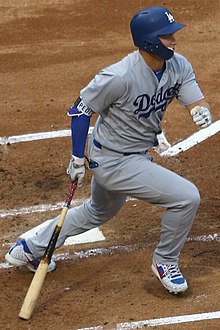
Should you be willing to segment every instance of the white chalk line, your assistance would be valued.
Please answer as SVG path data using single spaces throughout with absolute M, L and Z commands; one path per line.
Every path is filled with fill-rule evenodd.
M 133 322 L 128 323 L 128 322 L 124 323 L 120 323 L 116 325 L 116 330 L 121 330 L 138 329 L 148 326 L 146 327 L 151 327 L 167 325 L 185 323 L 208 320 L 219 319 L 220 317 L 220 310 L 215 312 L 202 313 L 198 314 L 184 315 L 171 317 L 161 318 L 148 320 Z
M 170 317 L 154 319 L 147 320 L 134 322 L 129 322 L 116 324 L 115 330 L 120 330 L 139 329 L 149 327 L 161 326 L 166 325 L 185 323 L 200 321 L 219 319 L 220 317 L 220 311 L 215 311 L 217 312 L 210 312 L 197 314 L 185 315 Z M 95 326 L 97 327 L 81 328 L 77 330 L 104 330 L 104 326 Z
M 55 204 L 54 204 L 34 205 L 36 206 L 25 207 L 12 209 L 6 210 L 8 209 L 2 210 L 0 212 L 0 218 L 5 218 L 5 217 L 21 215 L 28 214 L 37 213 L 41 213 L 49 211 L 53 211 L 61 209 L 64 205 L 64 202 L 59 202 Z M 81 204 L 87 200 L 85 199 L 74 199 L 71 204 L 72 206 L 76 206 Z
M 97 248 L 79 251 L 80 252 L 68 253 L 62 253 L 58 254 L 54 253 L 53 258 L 55 261 L 62 260 L 66 261 L 68 260 L 72 260 L 81 259 L 99 256 L 107 255 L 111 255 L 118 252 L 120 253 L 125 252 L 133 252 L 140 248 L 148 247 L 152 245 L 154 243 L 149 243 L 151 244 L 144 244 L 128 245 L 122 246 L 124 245 L 113 246 L 105 248 Z M 7 262 L 2 262 L 4 263 L 0 263 L 0 270 L 9 268 L 13 267 Z M 7 244 L 3 244 L 4 247 Z M 7 245 L 9 245 L 8 242 Z
M 59 202 L 55 204 L 54 204 L 34 205 L 36 206 L 25 207 L 12 209 L 6 210 L 8 209 L 2 210 L 0 212 L 0 218 L 5 218 L 10 216 L 14 216 L 28 214 L 37 213 L 41 213 L 45 212 L 58 210 L 62 208 L 64 206 L 64 202 Z M 81 204 L 87 201 L 89 199 L 75 199 L 71 202 L 71 206 L 76 206 Z M 127 198 L 127 201 L 137 200 L 136 199 L 132 198 Z
M 78 252 L 70 253 L 66 253 L 54 254 L 53 258 L 55 259 L 53 260 L 71 260 L 87 258 L 97 256 L 107 255 L 112 254 L 118 252 L 133 252 L 141 248 L 146 248 L 150 246 L 153 246 L 157 243 L 153 242 L 152 242 L 148 244 L 144 244 L 124 245 L 126 246 L 121 245 L 104 248 L 96 248 L 87 250 L 83 250 Z M 215 241 L 219 243 L 220 243 L 220 234 L 216 233 L 212 234 L 192 237 L 188 237 L 186 241 L 194 242 L 192 241 L 201 242 L 199 241 L 206 242 Z M 5 262 L 1 263 L 0 264 L 0 270 L 2 269 L 6 269 L 12 267 L 9 263 Z M 3 242 L 2 247 L 7 247 L 12 245 L 9 243 L 4 243 Z
M 71 131 L 70 129 L 67 129 L 63 130 L 46 132 L 34 133 L 28 134 L 18 135 L 7 137 L 0 137 L 0 145 L 4 145 L 17 143 L 24 142 L 30 142 L 34 141 L 47 139 L 56 138 L 68 137 L 71 136 Z M 90 127 L 89 130 L 88 135 L 90 135 L 93 129 L 93 127 Z
M 197 144 L 198 144 L 210 137 L 214 135 L 220 131 L 220 120 L 218 120 L 206 128 L 198 131 L 190 136 L 184 140 L 170 147 L 166 150 L 161 152 L 160 155 L 163 157 L 169 156 L 173 156 L 178 154 L 189 149 Z
M 194 237 L 190 238 L 192 237 L 187 238 L 187 241 L 199 241 L 197 242 L 201 241 L 206 242 L 215 241 L 220 242 L 220 234 L 216 233 L 212 234 L 206 235 L 202 235 Z

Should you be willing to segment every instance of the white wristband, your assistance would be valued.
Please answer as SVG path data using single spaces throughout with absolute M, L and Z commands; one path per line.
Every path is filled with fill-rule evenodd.
M 77 157 L 73 155 L 72 156 L 72 161 L 73 161 L 75 165 L 79 166 L 83 166 L 85 161 L 85 158 L 84 157 L 82 158 Z

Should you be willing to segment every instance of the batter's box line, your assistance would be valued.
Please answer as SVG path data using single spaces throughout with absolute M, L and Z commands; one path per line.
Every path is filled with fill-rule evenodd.
M 209 320 L 220 319 L 220 311 L 215 311 L 217 312 L 210 312 L 197 314 L 185 315 L 169 317 L 155 319 L 143 320 L 144 321 L 130 322 L 120 323 L 116 325 L 116 326 L 113 330 L 122 330 L 139 329 L 148 327 L 152 327 L 168 325 L 185 323 L 201 321 L 205 321 Z M 106 328 L 102 326 L 94 326 L 96 327 L 83 328 L 77 329 L 80 330 L 103 330 Z
M 63 208 L 63 202 L 58 202 L 55 204 L 45 204 L 32 206 L 19 208 L 12 209 L 8 209 L 0 210 L 0 218 L 5 218 L 5 217 L 22 215 L 27 214 L 38 213 L 42 213 L 50 211 L 55 211 Z M 82 198 L 84 199 L 74 199 L 71 203 L 71 207 L 75 206 L 80 205 L 88 200 L 89 199 Z M 137 200 L 134 198 L 128 197 L 126 201 L 132 201 Z
M 129 245 L 119 245 L 107 247 L 88 249 L 89 250 L 84 250 L 72 253 L 64 253 L 54 254 L 53 258 L 57 261 L 60 260 L 68 260 L 85 259 L 93 257 L 101 256 L 106 255 L 112 255 L 118 253 L 123 253 L 134 252 L 140 249 L 144 249 L 155 246 L 158 243 L 154 242 L 150 242 L 152 243 L 144 243 Z M 199 236 L 191 237 L 187 238 L 187 241 L 194 242 L 192 241 L 200 242 L 198 241 L 206 242 L 215 241 L 220 242 L 220 234 L 210 234 L 206 236 Z M 8 262 L 3 262 L 5 263 L 0 263 L 0 270 L 9 268 L 14 267 L 8 264 Z M 2 244 L 2 247 L 7 247 L 11 245 L 11 244 L 7 242 Z
M 174 156 L 189 149 L 207 139 L 214 135 L 220 131 L 220 120 L 218 120 L 206 128 L 202 129 L 191 135 L 184 140 L 170 147 L 166 150 L 160 153 L 160 156 L 165 157 L 170 156 Z

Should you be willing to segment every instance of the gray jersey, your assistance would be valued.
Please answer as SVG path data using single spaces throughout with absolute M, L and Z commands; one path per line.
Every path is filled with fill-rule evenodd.
M 161 122 L 168 104 L 176 97 L 182 105 L 187 105 L 202 99 L 203 95 L 196 81 L 192 67 L 185 57 L 177 53 L 168 61 L 166 61 L 166 68 L 163 74 L 162 78 L 159 82 L 155 74 L 145 62 L 139 51 L 134 51 L 119 62 L 104 69 L 81 91 L 81 97 L 87 106 L 95 112 L 99 113 L 99 117 L 96 123 L 93 134 L 95 139 L 105 147 L 112 150 L 128 153 L 135 152 L 143 152 L 157 144 L 157 140 L 156 135 L 161 133 Z

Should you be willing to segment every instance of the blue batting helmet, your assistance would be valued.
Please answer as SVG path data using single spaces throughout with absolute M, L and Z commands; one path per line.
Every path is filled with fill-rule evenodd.
M 174 54 L 173 50 L 164 46 L 158 37 L 160 36 L 172 34 L 183 28 L 186 25 L 179 23 L 175 22 L 172 14 L 166 7 L 153 6 L 142 10 L 135 14 L 130 23 L 131 32 L 135 46 L 136 46 L 140 49 L 144 50 L 149 53 L 156 55 L 165 60 L 170 59 Z

